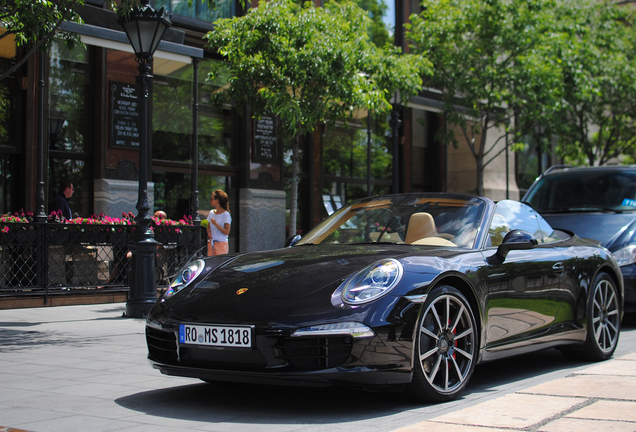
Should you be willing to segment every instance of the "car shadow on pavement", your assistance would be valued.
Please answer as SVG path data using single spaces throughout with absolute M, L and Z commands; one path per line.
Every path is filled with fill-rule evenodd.
M 236 383 L 201 383 L 142 392 L 117 399 L 115 402 L 126 408 L 143 412 L 148 415 L 191 421 L 211 423 L 233 422 L 263 424 L 328 424 L 380 418 L 418 407 L 423 405 L 403 394 L 391 392 L 370 392 L 342 387 L 315 388 L 259 385 Z
M 495 361 L 478 365 L 466 390 L 466 394 L 473 392 L 487 392 L 497 387 L 508 385 L 531 378 L 546 375 L 552 372 L 595 364 L 591 362 L 567 360 L 558 349 L 549 349 L 541 351 Z M 632 314 L 625 314 L 621 326 L 622 330 L 631 330 L 636 329 L 636 313 Z M 619 348 L 621 342 L 619 337 Z
M 337 386 L 324 388 L 275 386 L 237 383 L 207 383 L 195 381 L 191 384 L 170 387 L 170 377 L 164 377 L 166 388 L 145 391 L 119 398 L 114 401 L 123 407 L 152 416 L 197 422 L 216 423 L 233 422 L 254 424 L 307 425 L 372 421 L 430 405 L 421 403 L 409 397 L 407 393 L 391 392 L 374 392 Z M 478 365 L 465 392 L 459 399 L 478 398 L 482 395 L 495 392 L 502 388 L 509 388 L 511 392 L 526 379 L 549 379 L 552 374 L 591 364 L 584 362 L 576 362 L 566 359 L 556 348 L 537 352 Z M 636 329 L 636 316 L 627 319 L 623 324 L 624 329 Z
M 467 392 L 486 392 L 497 387 L 505 385 L 511 385 L 517 382 L 566 369 L 571 369 L 578 366 L 582 366 L 590 364 L 582 361 L 578 362 L 566 359 L 561 352 L 555 349 L 546 350 L 517 356 L 481 364 L 477 366 L 470 383 L 467 388 Z
M 385 392 L 374 392 L 337 386 L 322 388 L 273 386 L 236 383 L 200 383 L 196 381 L 192 384 L 147 391 L 119 398 L 115 402 L 123 407 L 154 416 L 201 422 L 234 422 L 263 424 L 326 424 L 377 419 L 428 406 L 411 398 L 407 393 Z M 586 364 L 569 361 L 554 349 L 478 365 L 467 389 L 460 399 L 494 391 L 497 387 L 510 385 L 529 378 Z M 170 385 L 170 378 L 166 377 L 166 386 Z

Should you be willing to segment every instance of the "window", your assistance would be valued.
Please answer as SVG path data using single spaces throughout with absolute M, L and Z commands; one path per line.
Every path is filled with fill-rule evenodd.
M 159 210 L 164 210 L 170 219 L 178 220 L 191 214 L 191 175 L 177 172 L 155 171 L 151 174 L 154 185 L 154 208 L 152 212 Z M 221 189 L 228 193 L 230 212 L 234 218 L 238 213 L 237 190 L 232 187 L 232 182 L 230 177 L 201 174 L 198 178 L 199 193 L 198 197 L 200 218 L 205 220 L 211 208 L 210 197 L 215 189 Z M 238 220 L 233 219 L 229 240 L 230 252 L 237 251 L 237 246 Z
M 17 132 L 19 128 L 18 124 L 19 118 L 25 118 L 19 113 L 18 103 L 19 87 L 15 75 L 11 75 L 0 82 L 0 214 L 11 213 L 24 207 L 24 203 L 18 191 L 21 175 L 20 171 L 23 147 Z M 12 60 L 17 53 L 13 36 L 8 36 L 0 39 L 0 72 L 6 72 L 12 65 Z M 5 31 L 0 28 L 1 33 Z
M 359 122 L 353 123 L 346 127 L 339 127 L 326 131 L 323 137 L 323 193 L 338 197 L 343 203 L 368 196 L 367 189 L 367 176 L 370 176 L 372 188 L 371 195 L 379 195 L 390 193 L 392 181 L 392 156 L 390 148 L 390 133 L 386 121 L 382 122 L 372 119 L 370 123 L 365 115 Z M 369 172 L 367 165 L 367 156 L 370 145 L 371 164 Z M 369 137 L 369 129 L 372 129 Z
M 201 20 L 210 23 L 212 23 L 221 18 L 232 18 L 235 14 L 235 2 L 232 0 L 216 0 L 216 8 L 210 8 L 207 3 L 200 0 L 154 0 L 152 3 L 154 8 L 158 10 L 162 7 L 173 14 L 189 18 Z
M 49 167 L 48 192 L 49 208 L 62 180 L 67 178 L 74 184 L 74 193 L 69 202 L 74 214 L 87 217 L 92 213 L 91 193 L 93 176 L 91 171 L 92 149 L 90 142 L 90 123 L 87 106 L 89 83 L 87 48 L 77 47 L 70 52 L 62 40 L 56 40 L 50 50 L 49 97 L 48 125 L 49 129 Z
M 543 213 L 573 211 L 597 211 L 601 210 L 630 211 L 636 210 L 636 169 L 618 169 L 612 170 L 611 168 L 606 170 L 584 169 L 573 171 L 565 170 L 561 172 L 557 171 L 541 178 L 532 190 L 531 194 L 526 198 L 536 210 Z
M 498 247 L 502 242 L 507 233 L 513 230 L 520 230 L 525 231 L 531 234 L 537 239 L 539 243 L 549 243 L 557 240 L 551 227 L 539 214 L 527 205 L 519 202 L 508 200 L 504 200 L 497 203 L 497 207 L 489 231 L 489 242 L 488 246 Z
M 18 162 L 20 156 L 16 154 L 4 154 L 0 153 L 0 214 L 12 213 L 18 209 L 18 190 L 19 176 L 18 169 L 20 165 Z
M 442 152 L 442 145 L 435 138 L 440 126 L 440 116 L 439 114 L 412 107 L 411 112 L 411 153 L 410 157 L 412 190 L 414 192 L 420 192 L 424 191 L 437 192 L 442 191 L 443 187 L 444 167 L 444 162 Z M 402 165 L 406 167 L 408 162 L 406 159 Z
M 173 70 L 169 72 L 159 70 L 155 71 L 153 91 L 153 159 L 191 163 L 190 151 L 192 139 L 192 91 L 193 67 L 189 64 L 181 64 L 174 62 Z M 199 107 L 198 130 L 199 164 L 223 166 L 234 165 L 231 135 L 231 119 L 229 109 L 218 109 L 210 104 L 210 95 L 221 88 L 224 83 L 211 83 L 206 81 L 209 72 L 219 62 L 207 59 L 199 64 Z
M 153 140 L 152 144 L 154 195 L 154 210 L 164 210 L 170 219 L 178 219 L 191 215 L 192 130 L 193 120 L 192 101 L 193 65 L 171 61 L 164 63 L 154 71 L 153 92 Z M 230 207 L 236 204 L 231 187 L 231 176 L 221 174 L 235 171 L 234 149 L 231 137 L 231 117 L 229 109 L 218 109 L 210 103 L 212 93 L 219 90 L 225 82 L 207 82 L 209 71 L 220 65 L 216 60 L 204 60 L 199 63 L 198 72 L 199 81 L 198 86 L 199 103 L 198 116 L 198 172 L 199 208 L 204 219 L 211 207 L 208 199 L 214 189 L 223 189 L 230 197 Z M 230 249 L 234 248 L 235 229 L 230 238 Z

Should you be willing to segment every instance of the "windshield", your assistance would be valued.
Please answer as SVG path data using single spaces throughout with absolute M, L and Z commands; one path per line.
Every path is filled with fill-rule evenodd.
M 298 244 L 345 244 L 382 243 L 472 248 L 486 207 L 485 202 L 477 198 L 461 198 L 446 196 L 400 195 L 392 197 L 381 197 L 354 202 L 342 208 L 309 232 Z
M 632 171 L 621 170 L 611 171 L 601 171 L 591 170 L 589 171 L 565 172 L 543 177 L 531 190 L 526 200 L 540 213 L 575 211 L 636 211 L 636 170 Z

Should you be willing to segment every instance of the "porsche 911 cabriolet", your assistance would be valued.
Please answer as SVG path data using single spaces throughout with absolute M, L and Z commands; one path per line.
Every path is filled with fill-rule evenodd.
M 617 346 L 623 310 L 623 278 L 613 254 L 596 243 L 579 238 L 571 232 L 555 230 L 527 204 L 509 200 L 494 202 L 488 198 L 451 194 L 402 194 L 368 198 L 347 204 L 302 237 L 291 238 L 285 248 L 270 251 L 217 256 L 191 261 L 177 276 L 147 316 L 146 334 L 150 363 L 164 374 L 216 381 L 322 386 L 338 384 L 370 389 L 403 389 L 422 401 L 446 402 L 458 396 L 466 387 L 477 363 L 548 348 L 557 348 L 567 356 L 598 361 L 611 358 Z

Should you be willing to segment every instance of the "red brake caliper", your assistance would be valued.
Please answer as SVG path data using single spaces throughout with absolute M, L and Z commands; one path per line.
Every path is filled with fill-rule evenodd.
M 452 356 L 456 361 L 456 354 L 457 353 L 453 352 Z M 458 346 L 457 341 L 458 340 L 454 340 L 454 346 L 456 347 Z M 456 329 L 453 329 L 453 333 L 455 336 L 457 332 Z M 451 365 L 449 363 L 448 365 L 448 369 L 451 369 Z M 449 318 L 448 325 L 450 326 L 451 323 Z

